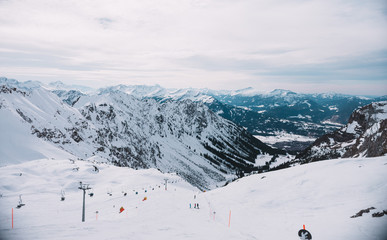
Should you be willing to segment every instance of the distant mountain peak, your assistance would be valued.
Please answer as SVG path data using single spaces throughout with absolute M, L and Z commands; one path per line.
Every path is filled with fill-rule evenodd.
M 284 96 L 290 95 L 294 95 L 298 94 L 294 92 L 289 90 L 281 89 L 276 89 L 272 91 L 268 94 L 273 95 L 277 95 Z
M 68 91 L 72 90 L 76 90 L 82 93 L 94 93 L 95 91 L 95 89 L 86 86 L 78 85 L 72 84 L 74 85 L 68 85 L 60 81 L 56 81 L 54 82 L 50 82 L 47 86 L 48 89 L 53 91 L 54 90 L 64 90 Z
M 29 91 L 34 89 L 42 87 L 43 85 L 42 83 L 38 81 L 34 81 L 30 80 L 24 82 L 20 82 L 14 79 L 10 79 L 5 77 L 1 77 L 0 80 L 0 85 L 4 85 L 10 87 L 14 87 L 25 91 Z

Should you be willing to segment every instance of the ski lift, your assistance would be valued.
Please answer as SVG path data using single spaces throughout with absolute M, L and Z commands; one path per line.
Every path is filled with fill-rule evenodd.
M 99 170 L 97 166 L 93 165 L 94 169 L 92 171 L 96 173 L 99 173 Z
M 91 198 L 92 196 L 93 198 L 94 194 L 92 190 L 88 190 L 88 194 Z
M 19 203 L 16 208 L 20 209 L 23 205 L 24 206 L 26 205 L 22 203 L 22 199 L 21 196 L 22 196 L 20 193 L 19 198 Z
M 111 189 L 107 189 L 107 194 L 110 196 L 112 196 L 112 190 Z
M 61 190 L 61 201 L 64 201 L 65 199 L 65 191 L 63 190 Z
M 122 191 L 121 191 L 123 194 L 123 196 L 127 196 L 127 192 L 124 186 L 121 187 Z

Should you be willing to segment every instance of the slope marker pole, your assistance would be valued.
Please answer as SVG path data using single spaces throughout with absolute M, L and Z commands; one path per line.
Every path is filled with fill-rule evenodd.
M 13 222 L 14 220 L 13 211 L 13 207 L 12 209 L 12 230 L 14 226 Z
M 230 209 L 229 216 L 229 220 L 228 227 L 230 228 L 231 215 L 231 211 Z
M 165 190 L 167 190 L 167 188 L 168 178 L 166 178 L 164 179 L 165 183 Z

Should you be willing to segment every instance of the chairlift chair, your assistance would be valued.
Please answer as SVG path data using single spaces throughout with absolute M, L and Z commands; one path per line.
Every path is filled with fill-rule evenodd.
M 94 196 L 94 194 L 92 190 L 89 190 L 88 193 L 89 196 L 92 197 Z
M 112 196 L 112 190 L 111 189 L 107 189 L 107 194 L 110 196 Z
M 23 206 L 25 206 L 24 202 L 23 204 L 22 201 L 21 195 L 19 195 L 19 203 L 16 208 L 19 209 Z
M 65 199 L 65 191 L 63 190 L 61 190 L 61 201 L 64 201 Z

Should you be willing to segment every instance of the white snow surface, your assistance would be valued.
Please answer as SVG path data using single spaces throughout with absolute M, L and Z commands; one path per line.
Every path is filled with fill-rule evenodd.
M 354 133 L 356 133 L 356 129 L 360 127 L 358 123 L 359 122 L 354 121 L 353 122 L 348 124 L 344 130 L 345 131 L 348 133 L 356 134 Z
M 26 161 L 39 159 L 44 158 L 63 158 L 63 156 L 72 157 L 72 155 L 67 152 L 60 149 L 50 143 L 36 137 L 32 135 L 24 134 L 29 131 L 30 131 L 25 124 L 22 123 L 22 120 L 18 119 L 13 115 L 5 114 L 5 111 L 0 111 L 0 120 L 1 118 L 0 130 L 2 137 L 0 137 L 1 154 L 0 155 L 0 166 L 24 162 Z M 37 149 L 37 145 L 39 148 Z
M 378 113 L 375 114 L 375 120 L 379 120 L 378 121 L 382 120 L 387 119 L 387 101 L 382 101 L 384 102 L 374 103 L 373 102 L 373 106 L 378 110 Z
M 255 239 L 259 240 L 272 239 L 299 239 L 297 234 L 304 224 L 315 239 L 336 240 L 341 239 L 362 240 L 366 239 L 381 240 L 386 239 L 387 216 L 376 218 L 371 217 L 372 213 L 387 209 L 387 157 L 374 158 L 338 159 L 302 165 L 278 171 L 254 175 L 240 179 L 224 187 L 207 192 L 200 192 L 175 175 L 161 173 L 154 169 L 142 170 L 135 170 L 84 161 L 54 160 L 42 159 L 0 168 L 0 239 L 169 239 Z M 82 209 L 82 190 L 78 189 L 79 181 L 90 184 L 94 194 L 93 198 L 86 195 L 86 221 L 81 223 Z M 376 209 L 357 218 L 349 218 L 361 210 L 374 206 Z M 16 209 L 20 193 L 25 206 Z M 165 177 L 169 178 L 168 190 L 164 190 L 163 182 Z M 65 201 L 60 201 L 60 191 L 65 190 Z M 93 164 L 99 168 L 99 173 L 93 171 Z M 14 228 L 12 229 L 12 207 L 14 214 Z M 199 203 L 200 209 L 193 208 L 193 203 Z M 126 209 L 119 214 L 120 206 Z M 228 226 L 231 211 L 230 228 Z
M 303 142 L 312 142 L 316 140 L 316 138 L 305 136 L 283 132 L 276 132 L 276 135 L 274 136 L 266 136 L 254 135 L 254 137 L 258 139 L 267 144 L 274 144 L 278 142 L 290 142 L 294 141 Z

